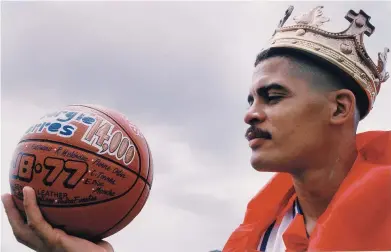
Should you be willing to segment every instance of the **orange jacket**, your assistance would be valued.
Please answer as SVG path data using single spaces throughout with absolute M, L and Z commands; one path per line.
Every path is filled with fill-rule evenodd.
M 359 154 L 352 168 L 343 182 L 324 213 L 320 217 L 315 228 L 308 239 L 306 235 L 302 216 L 296 217 L 284 234 L 283 239 L 288 250 L 296 251 L 301 250 L 317 251 L 378 250 L 391 250 L 391 131 L 373 131 L 357 134 L 357 146 Z M 233 252 L 256 251 L 261 237 L 266 230 L 275 220 L 279 221 L 293 202 L 296 197 L 290 175 L 281 173 L 274 176 L 268 184 L 249 202 L 243 223 L 230 236 L 222 252 Z

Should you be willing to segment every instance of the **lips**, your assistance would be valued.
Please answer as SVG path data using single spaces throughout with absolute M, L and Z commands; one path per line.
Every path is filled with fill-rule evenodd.
M 254 150 L 254 149 L 258 148 L 263 145 L 265 141 L 268 141 L 264 138 L 254 138 L 251 140 L 249 140 L 249 147 Z

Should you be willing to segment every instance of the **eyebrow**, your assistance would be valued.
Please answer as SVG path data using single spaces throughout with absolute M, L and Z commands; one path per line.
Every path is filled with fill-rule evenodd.
M 261 94 L 267 94 L 270 90 L 287 91 L 289 90 L 282 85 L 277 83 L 272 83 L 267 85 L 266 85 L 256 89 L 256 93 L 261 96 L 263 95 Z M 249 103 L 250 102 L 253 101 L 253 96 L 250 94 L 249 94 L 247 99 Z

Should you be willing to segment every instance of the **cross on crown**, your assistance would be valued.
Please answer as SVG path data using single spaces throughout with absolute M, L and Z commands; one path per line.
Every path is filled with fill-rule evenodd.
M 375 28 L 370 22 L 371 17 L 361 10 L 357 14 L 354 10 L 350 10 L 345 17 L 345 19 L 346 19 L 351 23 L 347 30 L 345 30 L 344 34 L 349 35 L 358 35 L 363 33 L 367 35 L 368 37 L 372 35 L 375 29 Z

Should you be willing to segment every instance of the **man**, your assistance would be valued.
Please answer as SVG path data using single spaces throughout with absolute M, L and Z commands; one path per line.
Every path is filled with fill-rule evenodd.
M 270 46 L 258 55 L 248 101 L 250 106 L 244 121 L 251 126 L 246 134 L 252 153 L 251 163 L 255 170 L 277 172 L 276 176 L 249 203 L 243 223 L 236 229 L 228 240 L 223 251 L 304 251 L 391 250 L 391 132 L 368 132 L 356 135 L 358 122 L 368 114 L 381 87 L 388 77 L 385 67 L 387 49 L 380 54 L 377 67 L 367 55 L 363 42 L 364 33 L 369 36 L 375 29 L 369 22 L 370 17 L 364 12 L 349 11 L 345 18 L 350 22 L 349 28 L 339 33 L 332 33 L 321 30 L 319 26 L 330 20 L 321 13 L 323 7 L 319 6 L 307 13 L 293 18 L 297 24 L 283 27 L 293 10 L 293 6 L 289 8 L 272 38 Z
M 344 32 L 333 34 L 318 28 L 329 19 L 322 16 L 322 7 L 317 7 L 310 12 L 295 18 L 296 25 L 283 27 L 293 11 L 291 6 L 281 21 L 268 47 L 258 55 L 248 100 L 250 106 L 244 121 L 251 126 L 246 134 L 252 152 L 251 163 L 256 170 L 278 173 L 250 202 L 243 222 L 230 236 L 224 248 L 223 252 L 236 251 L 366 250 L 391 250 L 391 132 L 368 132 L 356 135 L 358 122 L 369 113 L 382 84 L 389 78 L 385 68 L 387 50 L 380 55 L 376 66 L 368 56 L 362 43 L 363 33 L 370 35 L 375 28 L 369 23 L 369 17 L 363 12 L 357 13 L 350 11 L 346 17 L 352 23 Z M 26 187 L 23 191 L 28 224 L 24 223 L 14 206 L 10 195 L 3 195 L 4 206 L 17 239 L 34 250 L 41 251 L 113 251 L 112 247 L 105 242 L 94 244 L 78 238 L 69 236 L 62 231 L 54 229 L 44 221 L 37 206 L 33 190 Z

